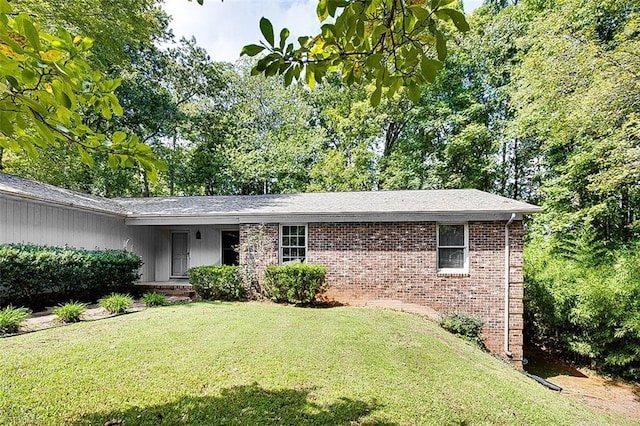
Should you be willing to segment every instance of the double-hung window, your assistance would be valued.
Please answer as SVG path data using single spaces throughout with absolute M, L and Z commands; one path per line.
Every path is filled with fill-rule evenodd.
M 468 272 L 468 225 L 465 223 L 461 224 L 437 224 L 437 266 L 438 272 L 447 273 L 464 273 Z
M 280 262 L 283 263 L 299 261 L 297 262 L 304 262 L 306 258 L 307 246 L 307 225 L 281 225 L 280 232 Z

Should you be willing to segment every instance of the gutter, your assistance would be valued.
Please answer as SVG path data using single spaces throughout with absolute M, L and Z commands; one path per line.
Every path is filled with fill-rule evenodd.
M 509 323 L 510 311 L 509 307 L 510 295 L 510 259 L 509 236 L 509 227 L 516 217 L 516 213 L 512 213 L 510 218 L 505 225 L 505 264 L 504 287 L 504 352 L 508 357 L 512 357 L 512 353 L 509 349 Z

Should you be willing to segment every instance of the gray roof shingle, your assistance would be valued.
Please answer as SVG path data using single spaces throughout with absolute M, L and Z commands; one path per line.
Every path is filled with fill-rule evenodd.
M 464 213 L 471 212 L 494 213 L 534 213 L 540 211 L 540 207 L 473 189 L 460 189 L 458 190 L 419 190 L 317 193 L 277 194 L 247 196 L 205 196 L 183 197 L 133 198 L 121 198 L 115 200 L 126 210 L 128 215 L 139 216 L 151 215 L 156 216 L 272 214 L 301 213 L 324 214 L 361 213 Z
M 0 172 L 0 193 L 52 203 L 66 206 L 112 214 L 124 215 L 124 210 L 116 201 L 105 198 L 82 193 L 65 189 L 51 185 Z
M 321 193 L 277 194 L 247 196 L 199 196 L 108 199 L 72 191 L 7 174 L 0 173 L 0 193 L 73 207 L 122 215 L 133 218 L 164 217 L 247 217 L 293 215 L 367 215 L 422 214 L 439 215 L 454 214 L 459 215 L 472 213 L 476 214 L 535 213 L 542 210 L 537 206 L 473 189 L 437 190 L 417 190 Z

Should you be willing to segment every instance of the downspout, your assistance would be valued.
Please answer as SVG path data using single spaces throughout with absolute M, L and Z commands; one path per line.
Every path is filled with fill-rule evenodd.
M 512 353 L 509 349 L 509 322 L 510 312 L 509 308 L 510 294 L 510 259 L 509 236 L 509 226 L 516 219 L 516 214 L 512 213 L 510 218 L 505 226 L 505 245 L 504 249 L 505 257 L 504 292 L 504 352 L 508 357 L 512 357 Z

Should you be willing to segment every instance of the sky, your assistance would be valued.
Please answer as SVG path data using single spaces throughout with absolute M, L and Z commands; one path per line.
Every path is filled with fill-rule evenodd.
M 283 27 L 287 27 L 291 33 L 290 40 L 296 40 L 298 36 L 318 34 L 320 25 L 315 12 L 318 0 L 205 0 L 204 5 L 199 5 L 196 0 L 165 0 L 164 9 L 173 17 L 171 26 L 176 38 L 195 36 L 199 45 L 205 48 L 214 61 L 236 62 L 242 46 L 259 42 L 262 38 L 259 29 L 259 19 L 264 16 L 272 22 L 276 36 Z M 465 9 L 468 14 L 481 4 L 483 0 L 465 0 Z

